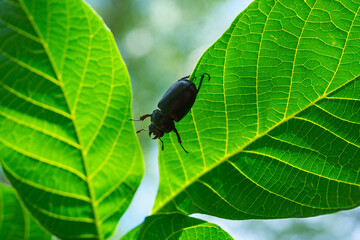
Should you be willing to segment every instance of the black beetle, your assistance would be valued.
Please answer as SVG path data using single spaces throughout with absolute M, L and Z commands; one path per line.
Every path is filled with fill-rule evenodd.
M 179 134 L 175 126 L 174 121 L 178 122 L 189 112 L 193 105 L 200 88 L 205 75 L 207 75 L 210 81 L 210 74 L 204 73 L 201 77 L 200 83 L 198 88 L 196 88 L 195 84 L 189 80 L 189 76 L 184 77 L 180 79 L 170 87 L 159 102 L 158 105 L 158 109 L 154 110 L 152 114 L 148 114 L 141 116 L 139 120 L 128 119 L 134 121 L 144 121 L 147 117 L 151 117 L 151 123 L 149 126 L 149 135 L 154 134 L 153 139 L 159 139 L 162 144 L 162 150 L 164 150 L 164 144 L 161 138 L 164 134 L 173 131 L 176 133 L 177 137 L 179 143 L 186 153 L 188 153 L 182 145 L 182 142 Z M 142 131 L 146 131 L 146 129 L 137 130 L 137 134 Z

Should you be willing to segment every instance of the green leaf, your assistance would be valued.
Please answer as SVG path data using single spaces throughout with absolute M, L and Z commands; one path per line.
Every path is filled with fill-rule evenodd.
M 142 156 L 132 123 L 128 121 L 131 115 L 131 93 L 129 77 L 126 67 L 119 54 L 113 37 L 102 21 L 89 6 L 78 0 L 17 0 L 0 0 L 0 70 L 1 74 L 0 81 L 0 154 L 4 171 L 26 206 L 34 216 L 52 233 L 63 239 L 87 238 L 92 239 L 104 239 L 112 234 L 120 217 L 126 210 L 140 182 L 143 172 Z
M 125 234 L 127 235 L 125 235 L 119 239 L 122 240 L 135 240 L 139 239 L 139 237 L 140 231 L 143 225 L 143 224 L 140 225 L 134 228 L 130 231 Z
M 121 238 L 121 240 L 132 240 L 136 239 L 141 240 L 189 240 L 193 239 L 200 240 L 206 240 L 210 239 L 215 240 L 234 240 L 230 235 L 217 225 L 198 219 L 179 214 L 162 214 L 160 215 L 156 215 L 150 216 L 146 218 L 144 223 L 131 231 L 128 234 Z
M 51 236 L 46 232 L 35 222 L 27 211 L 20 203 L 13 189 L 0 184 L 0 239 L 23 240 L 41 240 L 46 239 L 50 240 Z
M 164 139 L 165 151 L 160 152 L 160 186 L 153 213 L 165 212 L 204 213 L 230 219 L 252 219 L 308 217 L 356 207 L 360 205 L 360 70 L 359 66 L 360 56 L 360 3 L 347 0 L 339 2 L 322 0 L 302 1 L 269 1 L 261 0 L 254 2 L 234 20 L 231 26 L 218 41 L 203 54 L 191 78 L 197 85 L 201 74 L 208 73 L 212 78 L 203 84 L 191 112 L 176 125 L 183 141 L 183 145 L 190 153 L 186 155 L 179 145 L 174 132 Z

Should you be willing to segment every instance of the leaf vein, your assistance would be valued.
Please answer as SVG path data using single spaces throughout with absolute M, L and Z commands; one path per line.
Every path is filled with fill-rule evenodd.
M 112 69 L 112 74 L 110 88 L 110 92 L 109 92 L 105 108 L 104 113 L 102 116 L 101 120 L 94 134 L 93 135 L 84 151 L 86 156 L 88 152 L 93 144 L 101 129 L 103 125 L 107 115 L 112 97 L 113 93 L 115 73 L 114 66 Z M 111 43 L 111 39 L 109 38 L 108 37 L 111 54 L 113 54 L 113 47 Z M 112 65 L 113 67 L 114 63 L 113 56 L 112 58 L 111 56 Z
M 259 48 L 259 49 L 257 52 L 257 60 L 256 67 L 255 86 L 256 94 L 255 92 L 256 102 L 257 122 L 257 128 L 256 135 L 258 135 L 260 130 L 260 116 L 259 99 L 259 89 L 258 91 L 259 85 L 259 68 L 260 56 L 262 48 L 263 39 L 266 27 L 268 23 L 269 17 L 271 13 L 274 9 L 278 1 L 275 1 L 274 5 L 271 8 L 268 14 L 265 13 L 261 11 L 261 10 L 259 7 L 260 12 L 266 16 L 266 20 L 264 24 L 260 39 Z
M 57 80 L 46 73 L 43 72 L 31 66 L 26 63 L 23 62 L 18 59 L 15 58 L 11 56 L 1 49 L 0 48 L 0 53 L 2 54 L 13 62 L 22 67 L 30 71 L 31 72 L 33 72 L 42 77 L 57 85 L 61 85 L 61 83 Z
M 5 162 L 3 162 L 2 165 L 4 167 L 5 171 L 9 173 L 10 175 L 18 181 L 33 188 L 35 188 L 41 191 L 65 197 L 83 201 L 86 202 L 90 202 L 90 200 L 88 197 L 81 195 L 73 193 L 66 192 L 58 190 L 44 186 L 23 178 L 18 175 L 13 171 L 9 168 Z
M 291 167 L 293 168 L 291 169 L 296 169 L 300 171 L 302 171 L 308 174 L 314 175 L 318 177 L 326 179 L 330 181 L 334 181 L 340 183 L 342 183 L 355 186 L 360 187 L 360 184 L 355 183 L 347 182 L 341 180 L 328 177 L 325 176 L 320 174 L 303 169 L 299 167 L 274 156 L 267 154 L 259 152 L 247 150 L 243 150 L 244 153 L 248 153 L 261 156 L 270 158 L 282 163 Z
M 8 22 L 4 19 L 0 18 L 0 22 L 4 23 L 4 25 L 8 27 L 8 28 L 21 35 L 34 41 L 39 42 L 40 42 L 39 38 L 36 37 L 23 30 L 12 24 Z
M 342 52 L 338 62 L 336 70 L 334 72 L 333 76 L 330 81 L 326 89 L 325 88 L 325 93 L 326 93 L 332 83 L 334 78 L 335 78 L 336 74 L 337 73 L 345 51 L 349 38 L 351 31 L 354 25 L 355 20 L 358 15 L 359 9 L 360 11 L 360 6 L 359 6 L 355 15 L 354 16 L 353 21 L 352 19 L 351 25 L 349 31 L 347 31 L 347 35 L 344 46 L 342 50 Z
M 287 101 L 285 110 L 284 115 L 284 120 L 286 117 L 290 100 L 292 88 L 294 75 L 295 64 L 298 51 L 299 47 L 300 41 L 304 32 L 305 27 L 308 22 L 308 21 L 313 9 L 314 9 L 317 2 L 317 0 L 311 8 L 309 5 L 310 11 L 305 21 L 299 37 L 297 43 L 295 50 L 294 58 L 291 72 L 290 83 L 289 91 Z
M 32 207 L 43 214 L 51 218 L 64 221 L 77 222 L 90 223 L 94 223 L 94 219 L 81 217 L 74 217 L 66 216 L 54 213 L 47 210 L 39 207 L 39 206 L 33 204 L 29 201 L 26 203 L 32 206 L 30 207 Z
M 72 115 L 68 114 L 68 113 L 45 104 L 31 98 L 25 95 L 10 87 L 2 82 L 0 82 L 0 87 L 1 85 L 4 89 L 20 98 L 32 104 L 42 108 L 53 112 L 63 116 L 64 117 L 70 119 L 72 119 Z
M 133 170 L 135 165 L 135 161 L 134 160 L 136 156 L 136 154 L 133 155 L 132 163 L 130 167 L 127 171 L 126 175 L 123 176 L 118 183 L 117 183 L 108 191 L 101 196 L 95 201 L 94 205 L 97 206 L 112 193 L 116 190 L 117 190 L 119 186 L 123 183 L 126 184 L 125 180 L 129 177 Z
M 12 122 L 16 123 L 34 130 L 38 132 L 42 133 L 55 139 L 68 145 L 77 149 L 81 148 L 80 147 L 78 144 L 66 138 L 51 132 L 45 129 L 39 127 L 30 123 L 28 123 L 26 122 L 11 116 L 0 111 L 0 116 L 2 116 Z
M 315 107 L 324 112 L 334 117 L 335 118 L 340 120 L 346 122 L 357 125 L 360 125 L 360 123 L 358 122 L 351 121 L 347 119 L 342 118 L 328 111 L 316 104 L 314 104 Z
M 317 123 L 305 118 L 299 117 L 294 117 L 294 119 L 297 119 L 302 120 L 306 122 L 308 122 L 314 125 L 319 127 L 335 136 L 352 145 L 358 148 L 360 148 L 360 146 L 346 139 L 326 128 Z
M 0 137 L 0 142 L 7 147 L 16 152 L 21 154 L 26 157 L 33 159 L 48 165 L 62 169 L 68 172 L 73 174 L 78 177 L 84 181 L 86 181 L 86 179 L 85 175 L 77 170 L 70 167 L 66 165 L 59 163 L 55 161 L 44 158 L 45 157 L 38 156 L 33 153 L 28 152 L 6 141 L 4 138 Z

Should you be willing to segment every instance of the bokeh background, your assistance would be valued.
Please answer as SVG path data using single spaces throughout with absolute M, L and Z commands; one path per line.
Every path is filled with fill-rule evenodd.
M 250 0 L 137 0 L 85 0 L 101 16 L 114 35 L 121 54 L 128 68 L 131 78 L 133 93 L 133 113 L 135 118 L 151 112 L 157 107 L 157 103 L 168 88 L 178 79 L 191 73 L 202 54 L 211 44 L 215 42 L 230 25 L 233 19 L 250 4 Z M 324 216 L 302 219 L 262 220 L 233 221 L 197 214 L 191 215 L 220 225 L 236 239 L 257 240 L 303 240 L 360 240 L 360 208 L 352 210 Z M 145 132 L 138 135 L 142 146 L 145 164 L 145 175 L 129 209 L 121 219 L 112 240 L 118 239 L 143 221 L 145 217 L 151 213 L 159 182 L 157 157 L 158 143 L 150 139 Z M 137 129 L 149 127 L 149 120 L 142 123 L 136 121 L 135 125 Z M 0 181 L 6 182 L 2 174 L 0 169 Z

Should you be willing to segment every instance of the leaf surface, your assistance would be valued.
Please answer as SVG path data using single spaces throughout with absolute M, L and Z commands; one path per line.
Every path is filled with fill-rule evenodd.
M 236 18 L 228 30 L 203 54 L 191 78 L 197 85 L 202 74 L 207 73 L 211 76 L 210 81 L 204 81 L 191 112 L 176 126 L 182 138 L 184 147 L 191 153 L 187 154 L 179 146 L 174 132 L 164 139 L 165 151 L 160 152 L 160 186 L 153 213 L 167 212 L 202 213 L 230 219 L 308 217 L 356 207 L 360 205 L 360 79 L 360 28 L 359 1 L 331 1 L 321 0 L 313 1 L 259 0 L 254 2 Z
M 206 240 L 210 239 L 215 240 L 234 240 L 230 235 L 217 225 L 198 219 L 179 214 L 163 214 L 161 215 L 156 215 L 150 216 L 145 219 L 144 223 L 131 231 L 128 234 L 121 238 L 121 240 L 190 240 L 194 239 L 199 240 Z
M 51 238 L 50 234 L 44 231 L 34 220 L 30 215 L 26 209 L 21 205 L 13 189 L 0 184 L 0 239 L 23 240 L 50 240 Z
M 132 122 L 127 121 L 131 115 L 131 93 L 129 77 L 126 67 L 119 54 L 113 37 L 101 19 L 83 1 L 37 0 L 0 0 L 0 106 L 0 154 L 4 171 L 26 206 L 35 217 L 52 233 L 63 239 L 87 238 L 92 239 L 104 239 L 111 235 L 120 217 L 127 208 L 140 182 L 143 172 L 142 158 Z

